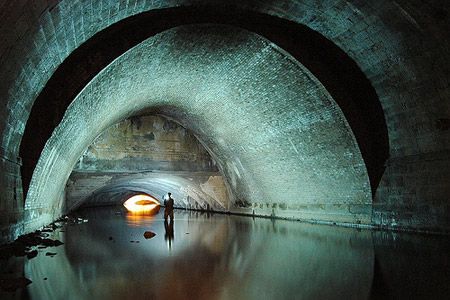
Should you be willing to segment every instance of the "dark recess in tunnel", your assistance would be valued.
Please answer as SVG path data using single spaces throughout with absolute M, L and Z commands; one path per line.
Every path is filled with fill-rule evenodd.
M 341 108 L 355 135 L 368 171 L 373 197 L 384 172 L 384 166 L 389 154 L 389 144 L 386 124 L 382 108 L 377 95 L 369 81 L 353 60 L 336 45 L 318 33 L 303 25 L 280 18 L 254 12 L 239 10 L 229 6 L 210 6 L 162 9 L 143 13 L 123 20 L 112 25 L 94 36 L 78 48 L 59 66 L 35 101 L 28 120 L 20 147 L 20 155 L 23 161 L 22 170 L 23 191 L 27 193 L 34 169 L 46 142 L 50 137 L 54 129 L 60 122 L 67 108 L 75 97 L 94 76 L 116 58 L 145 39 L 165 30 L 182 25 L 204 23 L 226 24 L 240 27 L 264 36 L 288 52 L 304 65 L 318 78 Z

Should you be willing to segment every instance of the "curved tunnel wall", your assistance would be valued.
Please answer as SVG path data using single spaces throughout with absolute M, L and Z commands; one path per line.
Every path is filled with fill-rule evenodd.
M 371 194 L 366 169 L 353 134 L 339 108 L 323 87 L 307 70 L 281 49 L 254 34 L 229 26 L 208 25 L 180 27 L 166 31 L 145 41 L 123 55 L 100 73 L 75 99 L 44 149 L 32 179 L 26 205 L 29 210 L 44 213 L 27 220 L 32 228 L 37 222 L 44 223 L 61 212 L 63 186 L 79 156 L 98 134 L 121 119 L 149 109 L 173 118 L 192 131 L 206 147 L 224 175 L 236 200 L 235 211 L 309 219 L 332 220 L 338 222 L 370 222 Z
M 44 146 L 54 129 L 60 122 L 67 107 L 88 81 L 110 62 L 133 45 L 161 31 L 183 24 L 200 23 L 231 24 L 254 32 L 264 36 L 291 54 L 314 74 L 340 106 L 355 135 L 367 167 L 373 192 L 374 193 L 380 181 L 389 150 L 387 131 L 382 109 L 373 87 L 352 59 L 335 45 L 319 34 L 304 26 L 281 19 L 247 11 L 240 12 L 229 8 L 224 11 L 208 7 L 192 9 L 188 8 L 166 9 L 144 13 L 126 19 L 111 26 L 99 33 L 73 52 L 55 72 L 33 105 L 20 148 L 20 154 L 23 163 L 22 174 L 24 188 L 27 192 L 34 168 Z M 42 114 L 49 117 L 44 123 L 41 118 Z
M 448 74 L 450 70 L 448 45 L 449 9 L 439 1 L 428 1 L 425 6 L 422 1 L 386 1 L 363 3 L 359 1 L 325 1 L 311 5 L 309 1 L 229 1 L 230 5 L 250 11 L 263 13 L 306 25 L 326 37 L 346 52 L 358 65 L 369 79 L 380 99 L 388 126 L 390 145 L 390 157 L 382 180 L 376 192 L 373 223 L 390 226 L 397 224 L 414 227 L 448 228 L 448 208 L 450 157 L 450 130 Z M 0 146 L 2 171 L 0 177 L 4 190 L 1 194 L 0 205 L 2 237 L 7 238 L 21 232 L 21 221 L 24 217 L 21 179 L 19 167 L 18 149 L 33 102 L 57 67 L 82 43 L 103 29 L 127 17 L 146 11 L 174 6 L 195 5 L 208 3 L 218 8 L 220 1 L 157 1 L 147 2 L 61 1 L 37 1 L 27 1 L 23 6 L 7 0 L 1 4 L 0 49 L 0 100 L 5 104 L 0 106 L 2 141 Z

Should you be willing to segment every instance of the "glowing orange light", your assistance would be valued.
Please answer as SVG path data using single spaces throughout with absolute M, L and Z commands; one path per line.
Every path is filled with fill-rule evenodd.
M 127 208 L 127 210 L 134 213 L 139 212 L 148 213 L 146 212 L 151 212 L 156 209 L 159 208 L 160 204 L 159 201 L 154 198 L 147 195 L 136 195 L 132 197 L 125 201 L 123 205 Z

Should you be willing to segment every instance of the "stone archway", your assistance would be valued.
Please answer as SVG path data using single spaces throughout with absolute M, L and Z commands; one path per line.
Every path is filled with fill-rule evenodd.
M 31 217 L 26 222 L 30 229 L 48 222 L 61 213 L 64 184 L 81 152 L 107 127 L 125 118 L 146 110 L 165 115 L 176 120 L 185 127 L 191 129 L 215 160 L 230 186 L 236 202 L 231 211 L 302 219 L 341 222 L 370 222 L 371 200 L 370 184 L 366 168 L 354 136 L 340 108 L 314 76 L 287 53 L 258 35 L 235 27 L 210 24 L 178 27 L 164 32 L 143 42 L 121 56 L 94 78 L 75 99 L 66 112 L 61 124 L 56 128 L 43 151 L 33 176 L 25 207 Z

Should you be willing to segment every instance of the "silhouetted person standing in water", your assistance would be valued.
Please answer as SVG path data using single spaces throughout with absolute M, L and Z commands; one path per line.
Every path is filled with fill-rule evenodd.
M 173 213 L 174 205 L 174 201 L 172 197 L 171 198 L 171 193 L 168 193 L 168 195 L 167 199 L 165 199 L 164 203 L 165 207 L 164 216 L 165 221 L 167 221 L 168 217 L 169 215 L 170 217 L 170 221 L 172 222 L 174 218 Z

